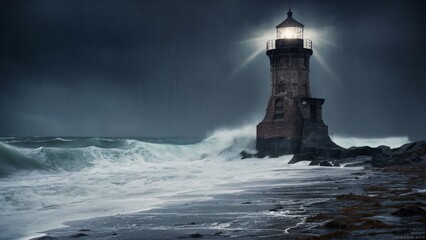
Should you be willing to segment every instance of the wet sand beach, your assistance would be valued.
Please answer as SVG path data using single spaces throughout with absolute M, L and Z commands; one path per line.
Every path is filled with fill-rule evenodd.
M 409 237 L 424 239 L 426 230 L 424 226 L 425 216 L 423 208 L 426 203 L 424 188 L 424 168 L 412 166 L 407 168 L 371 169 L 354 168 L 350 169 L 336 168 L 313 168 L 306 171 L 316 171 L 325 173 L 300 182 L 292 181 L 281 187 L 279 181 L 259 182 L 238 193 L 207 196 L 205 200 L 185 202 L 186 196 L 177 197 L 169 202 L 168 206 L 144 212 L 111 216 L 71 222 L 66 223 L 69 227 L 47 231 L 47 235 L 39 239 L 73 239 L 77 238 L 98 239 L 190 239 L 194 238 L 215 239 L 226 238 L 249 239 L 255 238 L 270 239 L 401 239 Z M 340 169 L 342 174 L 331 174 Z

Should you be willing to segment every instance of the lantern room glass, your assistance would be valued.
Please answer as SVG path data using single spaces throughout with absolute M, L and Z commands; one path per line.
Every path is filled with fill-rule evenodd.
M 277 28 L 277 39 L 303 39 L 303 28 L 299 27 L 284 27 L 280 28 Z

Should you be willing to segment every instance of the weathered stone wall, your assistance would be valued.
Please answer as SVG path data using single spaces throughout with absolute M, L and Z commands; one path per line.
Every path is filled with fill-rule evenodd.
M 338 147 L 330 138 L 328 134 L 328 126 L 324 124 L 323 120 L 304 120 L 302 135 L 301 139 L 300 152 L 303 152 L 311 149 L 320 148 L 334 148 Z
M 281 39 L 276 41 L 276 48 L 266 52 L 270 59 L 271 69 L 272 91 L 267 107 L 265 117 L 262 122 L 257 125 L 257 148 L 260 156 L 277 156 L 285 154 L 297 153 L 305 149 L 319 147 L 317 148 L 336 146 L 331 140 L 328 135 L 328 127 L 322 122 L 322 109 L 323 99 L 310 98 L 309 79 L 309 59 L 312 54 L 312 50 L 303 48 L 303 40 L 299 39 Z
M 299 108 L 302 115 L 303 119 L 308 120 L 322 120 L 322 106 L 324 102 L 324 99 L 310 98 L 301 98 L 299 102 Z
M 300 140 L 302 132 L 302 127 L 303 122 L 301 121 L 284 121 L 280 122 L 262 122 L 257 125 L 257 139 L 262 138 L 266 139 L 286 137 L 288 139 L 295 139 Z
M 271 157 L 277 157 L 283 155 L 291 154 L 299 152 L 300 145 L 300 141 L 299 140 L 283 138 L 274 138 L 268 139 L 258 138 L 256 143 L 256 147 L 258 151 L 257 156 L 260 157 L 270 156 Z

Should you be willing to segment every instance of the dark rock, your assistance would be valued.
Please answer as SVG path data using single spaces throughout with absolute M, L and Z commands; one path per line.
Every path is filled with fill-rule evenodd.
M 419 157 L 413 157 L 409 159 L 411 162 L 417 163 L 423 161 L 423 158 Z
M 114 232 L 113 231 L 112 235 L 115 236 L 118 234 Z
M 379 155 L 372 158 L 372 166 L 375 167 L 387 167 L 399 165 L 410 165 L 411 163 L 412 162 L 408 159 L 396 156 L 389 156 Z
M 76 238 L 88 236 L 90 235 L 84 233 L 78 232 L 80 233 L 76 233 L 70 236 L 72 238 Z
M 403 217 L 408 216 L 420 215 L 425 216 L 426 214 L 426 210 L 423 209 L 423 208 L 416 206 L 412 205 L 410 206 L 406 206 L 402 207 L 395 211 L 391 213 L 391 214 L 395 216 L 399 216 Z
M 190 234 L 189 237 L 192 238 L 201 238 L 204 236 L 199 233 L 193 233 L 195 234 Z
M 256 154 L 252 154 L 245 151 L 241 151 L 243 152 L 240 152 L 241 159 L 252 158 L 256 157 Z
M 349 159 L 358 157 L 363 156 L 375 156 L 383 152 L 383 150 L 379 148 L 373 148 L 365 146 L 366 147 L 354 147 L 347 149 L 340 148 L 322 149 L 315 148 L 309 149 L 302 153 L 294 154 L 292 159 L 290 160 L 289 164 L 295 163 L 300 161 L 311 160 L 312 165 L 316 165 L 316 162 L 326 159 L 328 160 L 332 160 Z
M 314 216 L 311 216 L 306 219 L 306 222 L 315 222 L 322 221 L 326 220 L 331 219 L 331 216 L 327 214 L 323 213 L 320 213 Z
M 328 240 L 337 239 L 335 240 L 342 239 L 346 239 L 346 238 L 349 234 L 349 232 L 340 230 L 336 230 L 338 231 L 333 232 L 318 236 L 310 237 L 304 239 L 307 240 Z
M 283 209 L 283 206 L 281 204 L 277 204 L 277 206 L 276 204 L 274 208 L 269 210 L 269 211 L 276 212 Z
M 373 206 L 371 207 L 376 208 L 380 208 L 383 206 L 379 203 L 375 203 L 371 205 Z
M 373 202 L 377 199 L 374 197 L 367 196 L 354 194 L 352 193 L 348 193 L 350 194 L 346 194 L 338 195 L 337 194 L 336 199 L 342 201 L 342 200 L 347 201 L 358 201 L 369 202 Z
M 333 167 L 340 167 L 340 164 L 338 163 L 333 163 Z
M 333 220 L 329 222 L 327 222 L 324 226 L 327 228 L 340 229 L 344 229 L 348 228 L 348 225 L 345 223 L 341 222 L 337 220 Z
M 374 148 L 367 146 L 363 146 L 365 147 L 352 147 L 348 149 L 344 149 L 341 154 L 340 158 L 344 158 L 362 156 L 375 156 L 382 153 L 382 149 L 378 148 Z
M 365 230 L 368 229 L 380 229 L 388 228 L 392 227 L 378 220 L 372 219 L 364 219 L 361 225 L 356 227 L 356 228 Z
M 380 154 L 372 158 L 372 166 L 377 167 L 385 167 L 403 165 L 409 165 L 413 163 L 417 163 L 424 162 L 423 159 L 426 154 L 426 141 L 419 141 L 417 142 L 409 143 L 402 146 L 398 148 L 392 149 L 392 154 Z
M 81 229 L 78 231 L 83 232 L 87 232 L 92 230 L 89 229 Z
M 376 147 L 381 150 L 383 154 L 390 155 L 392 154 L 392 149 L 388 146 L 383 145 Z
M 221 231 L 219 232 L 217 232 L 212 235 L 214 236 L 219 236 L 223 234 L 223 232 Z
M 304 153 L 294 154 L 292 158 L 289 163 L 290 164 L 296 163 L 302 161 L 311 161 L 317 158 L 312 152 L 306 152 Z
M 241 203 L 243 204 L 251 204 L 251 202 L 249 201 L 245 202 Z
M 326 166 L 330 167 L 333 165 L 331 164 L 327 161 L 321 161 L 319 164 L 319 166 Z
M 397 235 L 401 235 L 405 234 L 403 235 L 410 233 L 410 230 L 408 229 L 399 229 L 392 231 L 392 233 Z
M 314 160 L 316 161 L 311 161 L 309 165 L 310 166 L 318 166 L 320 162 L 321 161 Z
M 314 166 L 320 165 L 321 166 L 331 166 L 324 162 L 343 163 L 348 163 L 345 167 L 357 167 L 361 166 L 374 167 L 385 167 L 401 165 L 419 164 L 426 163 L 426 141 L 420 141 L 407 144 L 395 149 L 391 149 L 387 146 L 381 146 L 374 148 L 366 146 L 362 147 L 352 147 L 347 149 L 339 148 L 314 148 L 304 149 L 304 152 L 294 154 L 292 159 L 288 162 L 291 164 L 303 161 L 311 161 L 309 165 Z

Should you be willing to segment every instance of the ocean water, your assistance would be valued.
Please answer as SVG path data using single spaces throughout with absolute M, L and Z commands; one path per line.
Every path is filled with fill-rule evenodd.
M 262 188 L 269 181 L 280 179 L 281 184 L 286 185 L 286 179 L 300 179 L 311 177 L 317 173 L 305 163 L 299 163 L 295 165 L 287 165 L 292 156 L 285 156 L 278 158 L 250 159 L 240 159 L 239 153 L 244 150 L 255 153 L 255 126 L 249 125 L 240 128 L 219 130 L 201 141 L 191 141 L 175 139 L 142 139 L 137 140 L 110 138 L 76 138 L 34 137 L 24 138 L 10 137 L 0 138 L 0 239 L 26 239 L 42 231 L 63 226 L 64 221 L 141 211 L 181 201 L 211 199 L 215 194 L 232 193 L 255 187 Z M 343 145 L 379 145 L 383 142 L 395 147 L 408 142 L 408 138 L 376 139 L 372 140 L 355 138 L 336 137 L 334 141 Z M 284 172 L 279 169 L 289 170 Z

